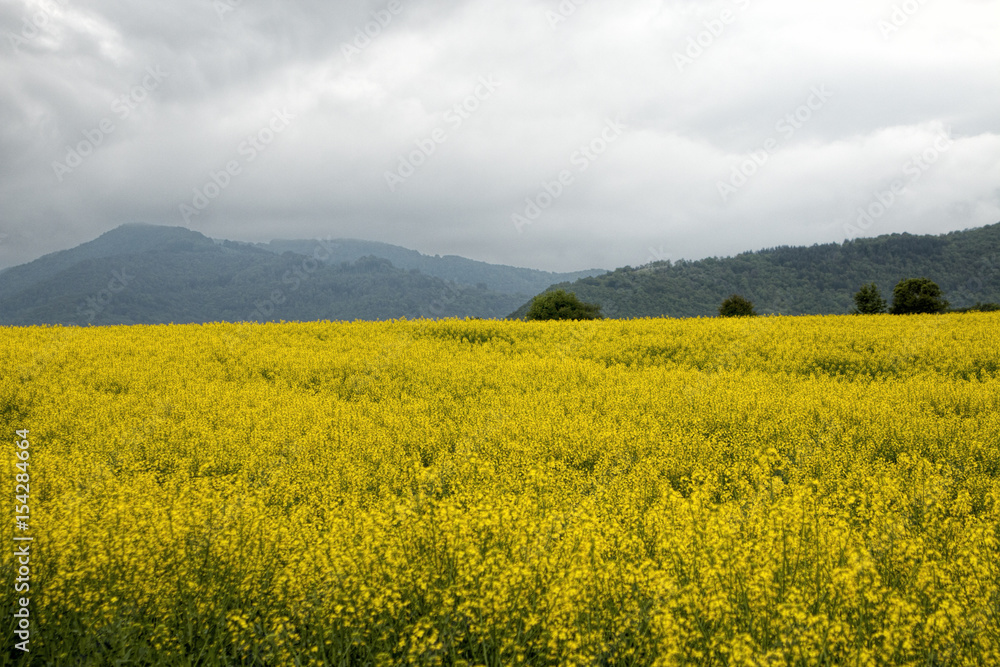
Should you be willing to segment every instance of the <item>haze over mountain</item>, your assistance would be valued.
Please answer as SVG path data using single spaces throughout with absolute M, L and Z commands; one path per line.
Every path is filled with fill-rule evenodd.
M 330 254 L 327 262 L 351 262 L 366 256 L 373 256 L 389 260 L 395 267 L 408 270 L 415 269 L 425 274 L 468 286 L 483 285 L 488 289 L 507 294 L 538 294 L 554 282 L 577 279 L 605 273 L 604 268 L 564 273 L 559 273 L 487 263 L 454 255 L 430 256 L 417 251 L 386 243 L 349 239 L 337 239 L 329 242 L 317 240 L 273 240 L 268 243 L 257 243 L 258 247 L 278 253 L 291 252 L 311 256 L 319 247 L 321 252 Z
M 548 289 L 567 288 L 585 301 L 600 303 L 607 317 L 674 316 L 713 316 L 723 298 L 737 292 L 753 300 L 761 314 L 829 314 L 849 312 L 854 292 L 864 283 L 875 282 L 888 299 L 898 279 L 925 276 L 939 283 L 954 308 L 1000 299 L 1000 223 L 986 227 L 938 236 L 891 235 L 809 247 L 783 247 L 695 261 L 659 262 L 607 272 L 596 270 L 562 274 L 489 264 L 454 256 L 430 256 L 393 245 L 355 240 L 278 240 L 259 244 L 213 239 L 185 228 L 134 224 L 123 225 L 87 243 L 0 272 L 0 324 L 149 324 L 174 322 L 389 319 L 403 317 L 523 317 L 532 296 Z
M 266 245 L 214 240 L 186 228 L 130 224 L 112 230 L 92 241 L 0 272 L 0 324 L 139 324 L 258 320 L 379 319 L 450 316 L 501 317 L 552 283 L 605 272 L 599 269 L 565 274 L 493 265 L 457 257 L 430 257 L 396 246 L 352 240 L 274 241 Z
M 891 302 L 892 289 L 902 278 L 925 277 L 937 282 L 954 309 L 982 302 L 1000 302 L 1000 223 L 984 227 L 938 235 L 894 234 L 808 247 L 782 247 L 744 253 L 728 258 L 708 258 L 696 261 L 656 262 L 638 268 L 624 267 L 607 274 L 552 286 L 574 292 L 583 301 L 601 304 L 604 316 L 619 318 L 668 315 L 676 317 L 717 316 L 720 301 L 737 292 L 755 303 L 758 314 L 834 314 L 850 312 L 854 293 L 864 284 L 875 281 L 884 297 Z M 530 303 L 525 303 L 510 317 L 524 317 Z

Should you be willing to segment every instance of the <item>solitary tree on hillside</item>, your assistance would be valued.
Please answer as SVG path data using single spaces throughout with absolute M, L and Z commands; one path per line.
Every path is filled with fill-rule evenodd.
M 890 312 L 894 314 L 937 313 L 945 311 L 950 303 L 942 298 L 942 292 L 937 284 L 927 278 L 912 278 L 901 280 L 895 287 L 893 293 L 893 303 Z
M 877 314 L 886 312 L 887 302 L 882 297 L 876 284 L 874 282 L 862 286 L 858 292 L 854 295 L 855 308 L 853 312 L 856 314 Z
M 533 300 L 526 316 L 526 320 L 585 320 L 602 318 L 599 305 L 586 303 L 579 300 L 573 292 L 568 293 L 561 289 L 537 295 Z
M 737 294 L 733 294 L 722 302 L 719 308 L 719 315 L 722 317 L 736 317 L 757 316 L 752 302 Z

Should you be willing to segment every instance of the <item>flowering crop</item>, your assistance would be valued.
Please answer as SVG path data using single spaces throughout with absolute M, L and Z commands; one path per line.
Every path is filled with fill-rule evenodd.
M 11 441 L 17 428 L 31 431 L 31 480 L 33 664 L 371 665 L 642 665 L 999 664 L 1000 656 L 1000 320 L 995 313 L 957 315 L 524 322 L 465 320 L 0 329 L 0 424 Z M 13 460 L 0 462 L 3 516 L 15 515 Z M 6 583 L 15 580 L 13 550 L 5 547 L 0 565 Z M 12 584 L 3 586 L 3 609 L 17 605 Z

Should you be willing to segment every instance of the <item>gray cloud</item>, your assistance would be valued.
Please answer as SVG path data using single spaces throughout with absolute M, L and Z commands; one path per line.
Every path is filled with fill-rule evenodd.
M 0 265 L 11 265 L 82 242 L 127 221 L 182 224 L 215 237 L 253 240 L 330 235 L 381 240 L 435 253 L 555 270 L 636 265 L 660 258 L 694 258 L 776 245 L 839 241 L 877 194 L 899 180 L 902 194 L 862 234 L 942 232 L 1000 221 L 1000 45 L 1000 1 L 795 3 L 790 0 L 579 2 L 516 0 L 506 3 L 409 0 L 349 3 L 189 0 L 173 3 L 55 0 L 23 1 L 0 6 L 0 199 Z M 519 233 L 512 219 L 566 170 L 573 180 Z M 911 160 L 932 149 L 941 135 L 952 141 L 914 180 Z M 725 199 L 718 190 L 743 166 L 753 173 Z M 602 127 L 617 118 L 627 129 L 601 145 Z M 408 173 L 401 160 L 413 170 L 390 190 L 385 173 Z M 754 170 L 745 162 L 767 147 L 767 159 Z M 812 95 L 817 87 L 830 93 L 819 105 Z M 483 80 L 498 82 L 486 95 Z

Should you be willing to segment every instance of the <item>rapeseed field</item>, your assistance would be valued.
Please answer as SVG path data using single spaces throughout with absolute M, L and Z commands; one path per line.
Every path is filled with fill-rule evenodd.
M 1000 665 L 1000 316 L 972 315 L 791 317 L 524 322 L 465 320 L 0 329 L 0 420 L 8 445 L 0 451 L 4 539 L 31 535 L 30 592 L 14 592 L 19 563 L 10 545 L 2 551 L 5 664 L 101 665 Z M 30 595 L 31 652 L 12 650 L 19 597 Z M 13 522 L 22 501 L 31 501 L 27 529 Z M 19 474 L 30 475 L 30 498 L 14 495 Z M 17 449 L 18 431 L 27 431 L 30 449 Z

